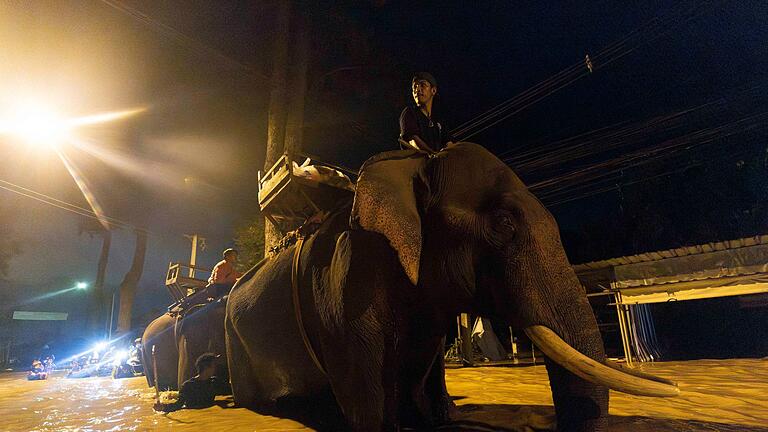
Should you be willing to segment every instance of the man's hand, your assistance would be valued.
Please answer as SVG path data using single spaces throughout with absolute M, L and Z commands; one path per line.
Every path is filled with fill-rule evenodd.
M 406 149 L 410 147 L 412 147 L 411 143 L 400 138 L 401 139 L 398 139 L 400 146 L 401 144 L 402 149 Z
M 425 142 L 418 136 L 414 136 L 412 140 L 406 141 L 402 139 L 398 139 L 402 147 L 409 148 L 419 151 L 421 153 L 432 154 Z

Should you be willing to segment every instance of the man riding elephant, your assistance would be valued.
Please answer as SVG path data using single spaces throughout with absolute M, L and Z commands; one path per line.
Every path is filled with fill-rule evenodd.
M 215 265 L 208 280 L 209 284 L 206 288 L 208 295 L 212 298 L 218 298 L 226 295 L 235 283 L 243 274 L 238 272 L 235 267 L 238 257 L 238 253 L 236 249 L 228 248 L 222 252 L 223 259 Z
M 478 144 L 456 143 L 429 157 L 415 150 L 393 151 L 374 156 L 362 167 L 353 203 L 341 203 L 316 231 L 283 250 L 231 291 L 225 319 L 227 348 L 234 396 L 237 405 L 268 405 L 286 397 L 308 397 L 330 391 L 353 431 L 397 430 L 401 427 L 429 427 L 449 421 L 450 402 L 445 387 L 440 341 L 457 313 L 464 310 L 503 320 L 517 330 L 526 332 L 549 358 L 547 365 L 559 430 L 600 430 L 608 416 L 608 388 L 645 396 L 672 396 L 678 388 L 666 380 L 618 370 L 606 362 L 600 333 L 583 289 L 566 258 L 553 217 L 506 165 Z

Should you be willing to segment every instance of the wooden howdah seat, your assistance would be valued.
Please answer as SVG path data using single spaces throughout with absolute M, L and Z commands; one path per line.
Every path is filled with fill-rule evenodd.
M 322 211 L 330 211 L 340 203 L 354 196 L 354 185 L 347 176 L 342 173 L 340 168 L 326 163 L 313 162 L 306 155 L 286 153 L 282 155 L 272 167 L 263 174 L 259 173 L 258 183 L 259 185 L 258 196 L 261 212 L 283 235 L 296 229 L 305 223 L 308 219 Z
M 202 279 L 196 277 L 198 272 L 201 272 L 210 274 L 212 270 L 195 265 L 171 262 L 167 272 L 165 285 L 174 301 L 174 303 L 168 308 L 170 309 L 177 305 L 181 304 L 186 298 L 205 288 L 208 284 L 208 278 Z

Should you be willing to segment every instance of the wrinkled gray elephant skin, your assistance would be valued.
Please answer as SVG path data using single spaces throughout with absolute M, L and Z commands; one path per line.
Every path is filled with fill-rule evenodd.
M 469 311 L 502 319 L 535 338 L 551 356 L 547 364 L 559 430 L 599 430 L 604 426 L 608 410 L 608 387 L 636 394 L 668 396 L 676 394 L 675 383 L 629 374 L 606 365 L 601 337 L 585 292 L 568 263 L 554 218 L 506 165 L 479 145 L 460 142 L 429 158 L 411 151 L 392 151 L 375 156 L 362 167 L 352 208 L 347 205 L 333 213 L 302 245 L 298 280 L 300 308 L 310 348 L 316 353 L 321 367 L 315 365 L 302 338 L 293 309 L 290 272 L 296 245 L 282 251 L 231 292 L 225 319 L 227 349 L 235 402 L 247 406 L 269 405 L 285 397 L 310 396 L 330 389 L 350 428 L 357 431 L 397 430 L 401 427 L 428 427 L 449 421 L 450 402 L 445 387 L 441 339 L 458 311 Z

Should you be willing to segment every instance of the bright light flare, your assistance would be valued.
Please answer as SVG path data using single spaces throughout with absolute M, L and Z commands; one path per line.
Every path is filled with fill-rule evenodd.
M 120 350 L 115 353 L 113 363 L 114 366 L 120 366 L 123 362 L 123 361 L 127 359 L 128 355 L 128 352 L 124 350 Z
M 95 344 L 92 350 L 93 352 L 98 353 L 104 350 L 107 346 L 107 342 L 99 342 Z
M 32 103 L 24 103 L 15 107 L 7 118 L 0 119 L 0 135 L 9 135 L 19 139 L 34 147 L 53 148 L 73 138 L 77 128 L 115 121 L 135 115 L 145 111 L 143 107 L 117 111 L 93 114 L 79 117 L 65 118 L 52 109 L 42 104 Z
M 24 141 L 29 145 L 37 147 L 49 148 L 54 147 L 67 139 L 70 135 L 72 127 L 68 121 L 49 108 L 38 104 L 25 104 L 19 106 L 7 120 L 0 120 L 0 134 L 8 134 Z
M 77 282 L 75 286 L 78 289 L 83 290 L 88 288 L 88 284 L 85 282 Z
M 97 124 L 109 122 L 125 118 L 144 112 L 147 108 L 137 108 L 133 109 L 103 113 L 68 119 L 65 123 L 71 127 L 77 127 Z

